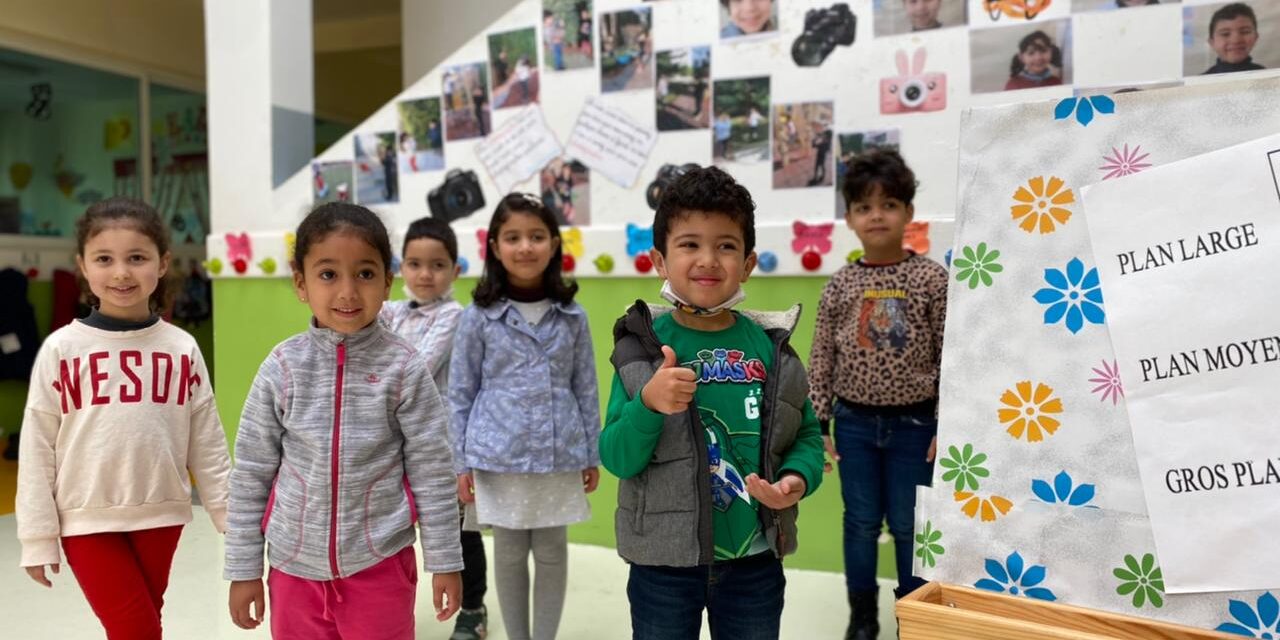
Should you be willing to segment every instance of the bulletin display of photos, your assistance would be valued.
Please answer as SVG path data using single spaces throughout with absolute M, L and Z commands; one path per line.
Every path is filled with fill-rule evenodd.
M 713 108 L 714 114 L 713 129 L 713 161 L 718 164 L 728 162 L 751 163 L 767 162 L 770 157 L 769 114 L 770 96 L 770 78 L 765 77 L 720 80 L 714 81 Z
M 773 108 L 772 129 L 773 161 L 773 189 L 818 187 L 830 187 L 833 183 L 832 157 L 834 113 L 833 102 L 814 102 L 791 104 L 775 104 Z
M 376 132 L 374 133 L 359 133 L 354 136 L 354 161 L 356 189 L 355 203 L 363 205 L 369 205 L 399 202 L 397 149 L 395 132 Z
M 454 141 L 486 136 L 491 129 L 490 102 L 488 96 L 486 64 L 478 62 L 450 67 L 444 70 L 442 81 L 442 97 L 444 101 L 447 141 Z
M 397 141 L 400 172 L 405 174 L 443 170 L 445 166 L 443 125 L 440 97 L 398 102 L 399 130 Z
M 542 22 L 540 35 L 543 49 L 543 66 L 548 71 L 554 72 L 578 69 L 588 69 L 594 67 L 594 31 L 593 8 L 591 0 L 543 0 Z
M 901 135 L 898 129 L 871 130 L 841 133 L 836 137 L 837 147 L 835 162 L 835 217 L 838 219 L 846 217 L 847 205 L 840 187 L 847 173 L 850 161 L 858 155 L 875 148 L 880 148 L 900 151 Z
M 538 102 L 540 84 L 536 43 L 537 39 L 536 31 L 533 27 L 502 33 L 491 34 L 488 38 L 490 75 L 492 86 L 492 108 L 497 109 L 522 106 Z
M 657 77 L 655 96 L 656 108 L 656 123 L 658 131 L 672 131 L 709 128 L 711 119 L 711 49 L 708 45 L 665 51 L 657 53 L 656 69 Z
M 602 14 L 599 19 L 601 60 L 601 93 L 652 89 L 654 85 L 654 64 L 651 9 L 646 6 L 634 9 Z

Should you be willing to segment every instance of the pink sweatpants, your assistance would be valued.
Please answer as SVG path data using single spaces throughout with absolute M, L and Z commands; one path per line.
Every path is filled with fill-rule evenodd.
M 409 546 L 393 556 L 348 578 L 326 581 L 309 580 L 289 575 L 272 568 L 268 578 L 271 632 L 274 640 L 340 640 L 344 639 L 395 640 L 413 640 L 415 628 L 414 613 L 418 575 L 414 548 Z

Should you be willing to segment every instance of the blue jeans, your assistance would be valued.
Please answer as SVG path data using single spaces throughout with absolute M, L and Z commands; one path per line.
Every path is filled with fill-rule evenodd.
M 837 401 L 835 408 L 835 447 L 841 459 L 838 463 L 844 507 L 843 528 L 844 557 L 847 587 L 850 592 L 876 589 L 877 541 L 885 521 L 894 540 L 896 563 L 899 585 L 896 595 L 901 597 L 923 584 L 923 580 L 912 575 L 914 513 L 917 486 L 930 484 L 933 464 L 926 461 L 929 446 L 938 431 L 934 415 L 887 415 L 858 409 Z
M 695 640 L 699 638 L 703 609 L 707 610 L 712 639 L 732 640 L 778 640 L 786 583 L 781 562 L 771 551 L 742 559 L 716 562 L 709 566 L 687 567 L 652 566 L 632 564 L 627 589 L 630 606 L 634 640 Z

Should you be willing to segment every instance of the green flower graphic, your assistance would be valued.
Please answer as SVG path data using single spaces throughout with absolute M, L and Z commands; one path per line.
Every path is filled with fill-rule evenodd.
M 977 289 L 979 282 L 985 286 L 992 286 L 993 282 L 992 274 L 1001 272 L 1004 268 L 995 261 L 1001 255 L 998 250 L 987 250 L 987 246 L 984 242 L 978 244 L 976 249 L 967 246 L 962 249 L 963 257 L 954 259 L 953 264 L 955 268 L 959 270 L 956 276 L 956 280 L 962 282 L 967 281 L 970 289 Z
M 931 568 L 936 566 L 936 557 L 945 554 L 945 548 L 938 543 L 942 537 L 942 532 L 937 530 L 932 529 L 932 525 L 931 521 L 927 521 L 924 530 L 920 533 L 915 535 L 916 542 L 920 545 L 914 554 L 922 559 L 922 564 Z
M 948 470 L 941 475 L 944 482 L 955 481 L 955 492 L 965 491 L 967 486 L 969 490 L 976 491 L 980 487 L 977 478 L 987 478 L 990 472 L 980 465 L 987 460 L 987 455 L 982 453 L 974 454 L 972 444 L 965 444 L 962 452 L 953 445 L 948 448 L 949 456 L 939 461 L 942 467 Z
M 1136 608 L 1142 608 L 1145 602 L 1149 600 L 1154 607 L 1159 608 L 1163 606 L 1163 600 L 1162 595 L 1165 589 L 1160 568 L 1156 566 L 1154 556 L 1149 553 L 1143 556 L 1141 563 L 1131 555 L 1124 556 L 1125 567 L 1116 567 L 1112 573 L 1122 582 L 1115 591 L 1120 595 L 1125 596 L 1133 593 L 1132 605 Z

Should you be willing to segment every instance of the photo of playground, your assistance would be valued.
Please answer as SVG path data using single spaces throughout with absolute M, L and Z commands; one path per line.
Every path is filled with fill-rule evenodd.
M 540 194 L 543 204 L 554 214 L 559 225 L 565 226 L 590 224 L 590 176 L 588 168 L 580 162 L 567 158 L 556 158 L 547 164 L 540 173 Z
M 657 81 L 656 96 L 656 122 L 658 131 L 671 131 L 691 129 L 704 129 L 710 126 L 711 103 L 710 87 L 711 47 L 701 46 L 658 52 L 656 64 Z
M 836 185 L 842 184 L 850 162 L 855 156 L 875 148 L 882 148 L 900 151 L 900 131 L 896 129 L 879 129 L 842 133 L 837 136 L 838 145 L 836 159 Z M 847 206 L 841 188 L 835 188 L 835 217 L 840 220 L 846 216 Z
M 713 159 L 715 163 L 729 162 L 754 163 L 767 162 L 770 157 L 769 126 L 770 82 L 769 77 L 750 78 L 715 81 L 713 99 L 715 119 L 713 126 Z
M 833 121 L 833 103 L 829 102 L 774 105 L 772 126 L 773 138 L 773 188 L 829 187 L 833 184 L 832 157 L 833 133 L 831 129 Z
M 317 205 L 328 202 L 343 201 L 351 201 L 351 186 L 353 182 L 353 164 L 349 161 L 334 161 L 332 162 L 312 162 L 313 201 Z
M 451 141 L 487 136 L 491 125 L 485 64 L 477 62 L 450 67 L 445 70 L 442 82 L 442 87 L 446 117 L 446 140 Z
M 556 71 L 589 68 L 594 67 L 592 4 L 590 0 L 543 0 L 543 20 L 542 24 L 543 52 L 543 64 L 546 69 Z
M 492 34 L 488 36 L 489 55 L 492 83 L 492 105 L 494 109 L 520 106 L 538 102 L 539 86 L 539 72 L 537 68 L 536 35 L 534 27 L 502 33 Z
M 400 171 L 406 173 L 443 170 L 445 166 L 443 140 L 443 126 L 441 122 L 441 98 L 427 98 L 418 100 L 398 102 L 399 130 L 398 136 Z
M 654 78 L 651 31 L 651 10 L 646 7 L 600 15 L 601 57 L 601 92 L 605 93 L 653 88 Z
M 376 133 L 359 133 L 354 136 L 354 147 L 356 182 L 356 203 L 366 205 L 398 202 L 398 173 L 396 147 L 396 134 L 392 132 L 380 132 Z

